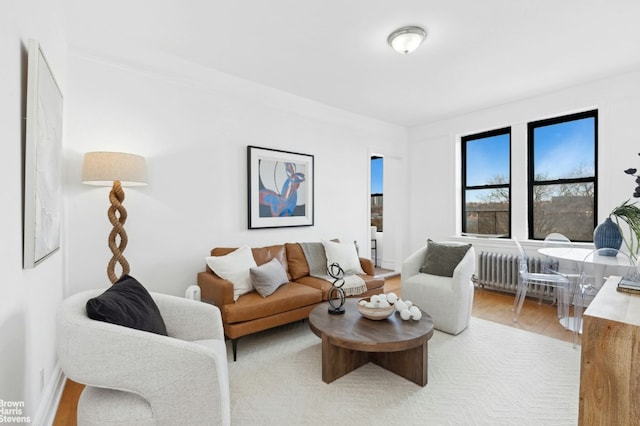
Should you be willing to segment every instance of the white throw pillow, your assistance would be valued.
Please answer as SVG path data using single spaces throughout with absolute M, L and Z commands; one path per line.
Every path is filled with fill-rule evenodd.
M 364 272 L 361 267 L 359 258 L 354 244 L 348 243 L 339 243 L 322 239 L 322 243 L 325 249 L 325 253 L 327 258 L 327 267 L 329 268 L 331 264 L 338 263 L 344 271 L 346 275 L 363 274 Z
M 243 246 L 228 254 L 223 256 L 210 256 L 206 258 L 207 265 L 220 277 L 233 283 L 234 291 L 234 301 L 242 295 L 253 291 L 250 274 L 250 268 L 257 266 L 252 254 L 251 249 L 247 246 Z

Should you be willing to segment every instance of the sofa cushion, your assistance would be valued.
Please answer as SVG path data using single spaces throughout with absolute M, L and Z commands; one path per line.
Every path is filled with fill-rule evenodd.
M 253 287 L 251 283 L 250 272 L 250 268 L 257 266 L 252 254 L 251 248 L 244 246 L 222 256 L 211 256 L 206 258 L 207 265 L 220 277 L 233 283 L 234 291 L 234 300 L 238 300 L 238 297 L 249 292 L 253 291 Z
M 297 280 L 302 277 L 308 276 L 310 272 L 309 271 L 309 267 L 307 262 L 303 251 L 299 243 L 286 243 L 285 246 L 286 251 L 286 255 L 288 263 L 289 272 L 291 280 Z
M 338 263 L 344 271 L 345 275 L 363 274 L 364 272 L 361 267 L 359 258 L 354 244 L 348 243 L 345 244 L 326 240 L 322 240 L 322 243 L 325 249 L 327 260 L 327 269 L 334 263 Z
M 455 269 L 470 248 L 472 244 L 442 243 L 438 243 L 429 239 L 427 243 L 427 250 L 423 266 L 421 267 L 420 272 L 439 276 L 452 277 Z
M 159 310 L 155 302 L 147 290 L 134 278 L 128 275 L 123 275 L 120 279 L 100 295 L 88 300 L 86 304 L 86 310 L 89 318 L 139 330 L 163 335 L 167 335 L 166 327 Z
M 269 296 L 277 290 L 279 286 L 283 285 L 289 281 L 286 273 L 283 267 L 277 259 L 273 258 L 268 262 L 250 269 L 250 273 L 252 284 L 255 290 L 263 297 Z
M 322 292 L 303 284 L 289 282 L 279 287 L 271 296 L 264 298 L 256 292 L 253 292 L 242 296 L 234 303 L 221 306 L 222 317 L 225 323 L 234 323 L 253 320 L 290 311 L 322 302 Z

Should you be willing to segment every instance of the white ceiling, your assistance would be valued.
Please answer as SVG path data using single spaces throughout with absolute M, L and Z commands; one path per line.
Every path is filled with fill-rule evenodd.
M 143 64 L 147 55 L 159 54 L 172 56 L 349 111 L 404 126 L 418 125 L 448 116 L 484 108 L 640 68 L 640 0 L 245 0 L 65 0 L 68 36 L 72 49 L 116 59 L 134 56 Z M 414 54 L 403 56 L 393 51 L 386 43 L 387 35 L 400 26 L 421 25 L 429 32 L 426 42 Z

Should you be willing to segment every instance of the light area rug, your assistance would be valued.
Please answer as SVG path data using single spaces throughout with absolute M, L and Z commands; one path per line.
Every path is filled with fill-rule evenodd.
M 232 425 L 325 425 L 329 424 L 372 425 L 576 425 L 578 415 L 580 351 L 566 342 L 472 317 L 470 327 L 457 337 L 436 331 L 429 342 L 428 363 L 428 385 L 421 387 L 372 363 L 367 364 L 327 385 L 321 378 L 321 341 L 309 328 L 308 322 L 300 322 L 242 338 L 238 345 L 238 359 L 234 363 L 229 350 L 229 365 Z

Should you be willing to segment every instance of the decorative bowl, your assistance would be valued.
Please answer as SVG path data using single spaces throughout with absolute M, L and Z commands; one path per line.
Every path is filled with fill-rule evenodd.
M 365 298 L 359 300 L 358 306 L 358 310 L 360 314 L 366 318 L 373 320 L 380 320 L 388 318 L 394 311 L 394 306 L 392 305 L 388 307 L 383 307 L 371 308 L 361 305 L 360 301 L 370 302 L 370 298 Z

